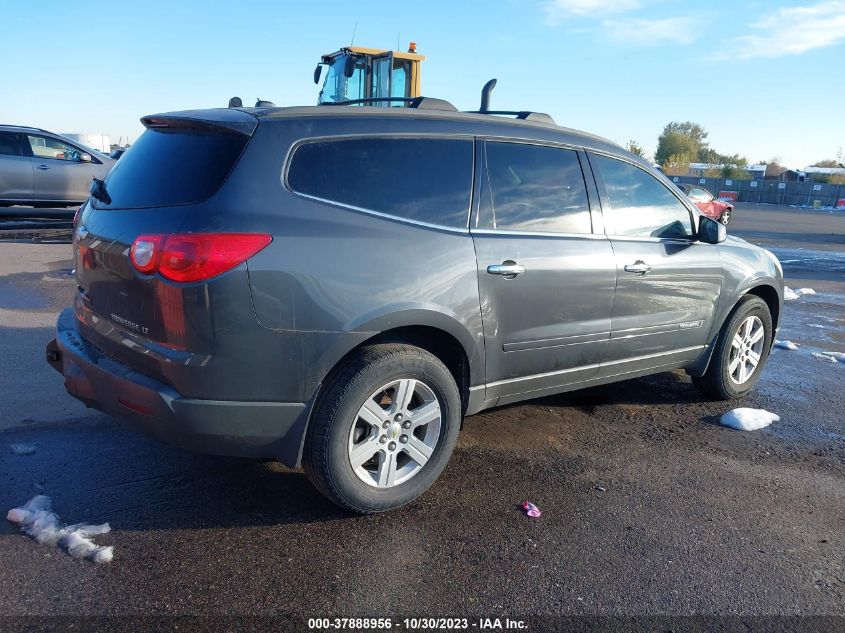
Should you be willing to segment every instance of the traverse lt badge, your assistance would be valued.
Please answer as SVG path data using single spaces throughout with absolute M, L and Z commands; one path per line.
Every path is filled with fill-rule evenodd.
M 696 320 L 698 321 L 687 322 L 678 324 L 680 329 L 688 329 L 701 327 L 703 324 L 703 320 Z

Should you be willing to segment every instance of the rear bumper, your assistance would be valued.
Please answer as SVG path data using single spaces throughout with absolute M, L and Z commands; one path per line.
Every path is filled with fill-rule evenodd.
M 82 338 L 78 331 L 73 310 L 68 308 L 59 315 L 56 328 L 56 338 L 46 346 L 47 361 L 65 377 L 66 391 L 87 405 L 127 421 L 166 442 L 199 452 L 234 456 L 275 458 L 290 466 L 297 466 L 310 407 L 305 403 L 273 402 L 249 402 L 184 398 L 172 388 L 105 355 Z

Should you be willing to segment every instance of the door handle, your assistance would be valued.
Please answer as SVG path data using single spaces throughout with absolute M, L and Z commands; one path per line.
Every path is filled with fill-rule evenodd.
M 37 166 L 36 168 L 43 171 L 44 170 L 48 170 L 51 168 L 44 164 Z
M 500 264 L 487 266 L 487 272 L 490 274 L 500 275 L 506 278 L 511 279 L 520 274 L 524 273 L 527 269 L 524 267 L 511 260 L 507 260 Z
M 644 275 L 651 270 L 651 266 L 648 265 L 641 260 L 637 260 L 634 264 L 624 265 L 624 271 L 632 273 L 642 275 Z

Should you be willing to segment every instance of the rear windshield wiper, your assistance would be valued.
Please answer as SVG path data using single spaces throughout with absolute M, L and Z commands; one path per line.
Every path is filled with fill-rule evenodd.
M 91 196 L 107 205 L 111 204 L 112 200 L 106 189 L 104 181 L 95 177 L 94 177 L 91 184 L 89 192 L 90 192 Z

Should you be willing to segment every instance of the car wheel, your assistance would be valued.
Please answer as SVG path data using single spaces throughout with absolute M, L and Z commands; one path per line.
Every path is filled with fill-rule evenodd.
M 723 400 L 741 397 L 751 390 L 757 382 L 768 357 L 772 342 L 772 320 L 769 308 L 765 301 L 755 295 L 746 295 L 739 301 L 720 332 L 714 352 L 707 370 L 703 377 L 693 378 L 693 383 L 706 394 L 716 399 Z
M 439 359 L 425 350 L 405 344 L 379 344 L 363 349 L 348 360 L 327 379 L 324 391 L 316 404 L 305 440 L 303 463 L 306 476 L 318 490 L 342 508 L 360 513 L 373 513 L 397 508 L 417 498 L 435 481 L 447 463 L 457 439 L 462 413 L 459 391 L 451 373 Z
M 731 217 L 731 209 L 726 209 L 721 215 L 719 220 L 722 224 L 726 226 L 729 224 Z

